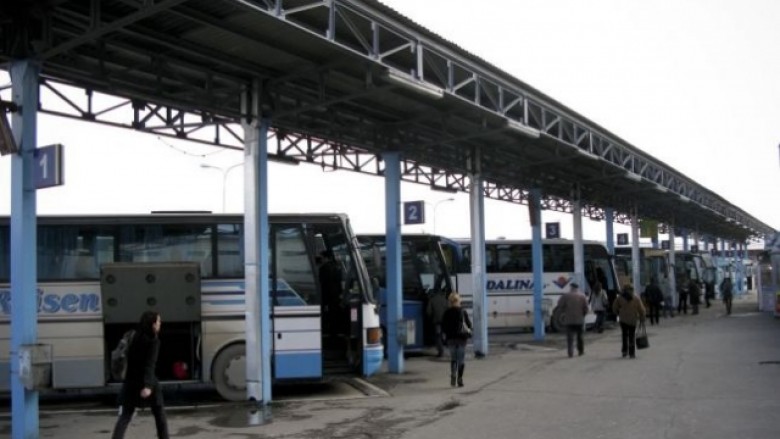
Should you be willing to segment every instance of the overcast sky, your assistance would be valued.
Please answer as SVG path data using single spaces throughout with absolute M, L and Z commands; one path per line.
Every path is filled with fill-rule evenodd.
M 771 0 L 520 0 L 386 0 L 386 5 L 527 83 L 669 165 L 773 227 L 780 228 L 780 209 L 777 204 L 780 181 L 780 58 L 778 54 L 780 2 Z M 48 116 L 39 117 L 39 146 L 61 142 L 66 148 L 65 186 L 39 191 L 38 208 L 39 213 L 136 213 L 154 210 L 222 210 L 222 172 L 200 167 L 201 162 L 224 168 L 243 161 L 242 153 Z M 383 179 L 349 172 L 324 172 L 316 166 L 286 166 L 271 163 L 269 204 L 271 212 L 337 211 L 349 213 L 357 231 L 378 232 L 384 230 Z M 427 200 L 429 223 L 423 227 L 405 227 L 406 231 L 428 231 L 461 238 L 469 235 L 468 195 L 449 195 L 406 183 L 402 188 L 402 200 Z M 486 237 L 530 237 L 527 207 L 486 200 Z M 243 208 L 241 167 L 227 173 L 227 211 L 240 212 Z M 0 214 L 10 213 L 10 159 L 2 157 L 0 165 Z M 562 221 L 564 237 L 572 237 L 570 216 L 543 212 L 543 221 Z M 585 239 L 605 240 L 603 224 L 586 222 Z M 617 225 L 616 232 L 628 231 Z

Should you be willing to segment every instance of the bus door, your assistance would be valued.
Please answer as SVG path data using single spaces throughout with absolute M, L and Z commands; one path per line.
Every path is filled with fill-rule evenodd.
M 321 297 L 317 287 L 317 272 L 312 252 L 307 245 L 306 233 L 302 224 L 272 224 L 271 229 L 271 262 L 270 273 L 271 283 L 273 351 L 273 365 L 274 377 L 279 380 L 290 379 L 316 379 L 323 376 L 322 321 Z

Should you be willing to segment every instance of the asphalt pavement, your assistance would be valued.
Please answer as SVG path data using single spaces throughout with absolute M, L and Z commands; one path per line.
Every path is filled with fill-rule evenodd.
M 216 403 L 207 398 L 168 409 L 170 436 L 184 438 L 459 438 L 660 438 L 755 439 L 780 437 L 780 319 L 758 312 L 754 295 L 736 301 L 733 315 L 726 316 L 721 302 L 695 316 L 685 315 L 661 320 L 660 325 L 649 327 L 650 349 L 638 351 L 637 360 L 621 358 L 619 329 L 607 329 L 603 334 L 586 333 L 585 356 L 568 358 L 562 334 L 549 334 L 543 342 L 534 342 L 532 333 L 492 333 L 489 356 L 478 360 L 468 355 L 464 388 L 450 388 L 448 359 L 425 355 L 407 358 L 403 375 L 383 373 L 365 380 L 339 380 L 321 385 L 274 389 L 276 401 L 263 411 L 245 404 Z M 67 404 L 41 408 L 40 438 L 83 439 L 109 437 L 115 418 L 115 409 L 106 404 L 87 407 Z M 145 410 L 132 422 L 126 438 L 155 437 L 153 417 Z M 0 415 L 0 437 L 10 437 L 10 417 Z

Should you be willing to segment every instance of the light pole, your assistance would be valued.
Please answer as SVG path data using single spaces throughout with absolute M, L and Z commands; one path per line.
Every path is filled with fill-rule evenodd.
M 450 197 L 445 199 L 440 200 L 434 204 L 433 215 L 433 234 L 436 235 L 436 221 L 437 217 L 436 212 L 440 204 L 444 202 L 454 201 L 454 198 Z
M 245 163 L 241 162 L 230 166 L 226 168 L 216 166 L 203 163 L 200 164 L 200 167 L 204 169 L 213 169 L 221 172 L 223 177 L 222 182 L 222 213 L 226 213 L 226 184 L 228 175 L 230 171 L 244 164 Z

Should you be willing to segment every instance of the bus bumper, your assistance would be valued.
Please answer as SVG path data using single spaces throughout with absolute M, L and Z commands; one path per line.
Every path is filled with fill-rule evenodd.
M 363 358 L 363 375 L 367 377 L 372 375 L 379 371 L 382 364 L 384 354 L 383 351 L 383 346 L 381 345 L 367 347 L 364 349 Z

